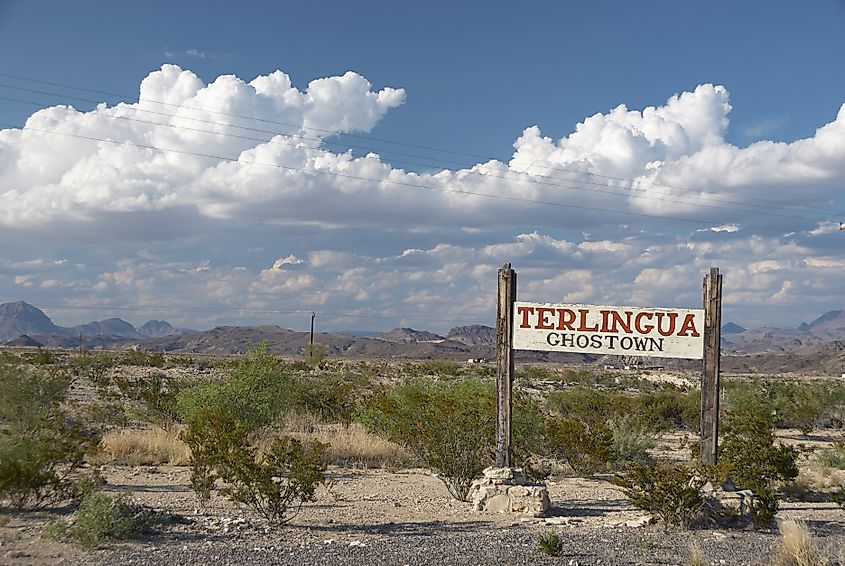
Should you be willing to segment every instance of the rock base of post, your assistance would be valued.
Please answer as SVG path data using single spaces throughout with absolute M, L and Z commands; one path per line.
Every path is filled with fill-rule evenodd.
M 535 516 L 542 516 L 550 509 L 550 501 L 546 484 L 530 482 L 526 479 L 519 468 L 502 468 L 490 467 L 483 471 L 483 478 L 475 480 L 470 489 L 470 494 L 475 510 L 482 511 L 505 513 L 523 513 Z

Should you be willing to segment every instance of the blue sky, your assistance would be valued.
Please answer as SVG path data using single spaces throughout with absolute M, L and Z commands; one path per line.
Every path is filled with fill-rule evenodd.
M 0 252 L 0 300 L 26 299 L 66 323 L 115 315 L 137 323 L 156 317 L 191 326 L 269 322 L 298 328 L 308 321 L 299 314 L 267 311 L 322 310 L 325 328 L 386 328 L 401 324 L 443 331 L 454 324 L 492 321 L 494 268 L 507 260 L 522 268 L 525 293 L 538 300 L 694 306 L 706 265 L 721 265 L 726 273 L 726 318 L 745 324 L 797 324 L 845 304 L 837 283 L 843 260 L 842 234 L 828 230 L 845 208 L 841 143 L 837 117 L 845 98 L 845 2 L 624 2 L 446 3 L 246 2 L 65 3 L 0 1 L 0 73 L 136 96 L 142 79 L 170 64 L 207 84 L 228 73 L 247 83 L 280 69 L 301 93 L 313 80 L 353 72 L 386 98 L 376 105 L 358 89 L 356 96 L 325 90 L 321 121 L 303 114 L 303 132 L 321 122 L 339 136 L 317 136 L 323 155 L 264 155 L 264 142 L 211 144 L 140 130 L 52 110 L 40 117 L 42 130 L 61 125 L 94 138 L 129 141 L 168 140 L 186 152 L 202 146 L 243 162 L 256 154 L 282 168 L 330 162 L 331 182 L 307 177 L 268 182 L 265 173 L 236 172 L 181 154 L 159 171 L 157 156 L 81 152 L 45 132 L 37 143 L 15 133 L 39 107 L 0 99 L 0 122 L 11 125 L 0 142 L 0 193 L 5 193 L 2 237 L 15 245 Z M 117 98 L 0 77 L 0 83 L 58 93 L 50 96 L 0 86 L 0 96 L 91 111 L 94 105 L 66 97 L 80 96 L 114 104 Z M 607 118 L 621 103 L 630 111 L 665 107 L 674 95 L 681 95 L 681 110 L 658 111 L 660 124 L 631 125 L 622 114 Z M 485 162 L 494 157 L 512 184 L 469 178 L 458 170 Z M 652 202 L 626 198 L 610 177 L 653 184 Z M 256 109 L 255 102 L 218 88 L 209 99 L 225 108 Z M 499 205 L 487 197 L 459 197 L 442 192 L 455 189 L 522 199 Z M 389 189 L 362 189 L 360 179 L 402 178 Z M 353 158 L 373 148 L 381 159 L 347 163 L 341 150 L 353 145 Z M 568 186 L 566 195 L 543 187 L 544 171 Z M 444 273 L 436 286 L 420 285 L 420 272 Z M 456 151 L 449 153 L 385 143 L 382 139 Z M 166 80 L 148 92 L 171 97 Z M 258 120 L 292 116 L 279 108 Z M 434 183 L 434 195 L 408 186 Z M 122 164 L 107 175 L 98 161 Z M 827 124 L 835 124 L 823 138 L 815 132 Z M 579 126 L 590 133 L 569 139 Z M 549 208 L 538 201 L 572 205 Z M 359 180 L 336 175 L 351 170 Z M 805 138 L 814 143 L 783 146 Z M 194 109 L 198 100 L 177 102 Z M 50 166 L 30 167 L 39 158 Z

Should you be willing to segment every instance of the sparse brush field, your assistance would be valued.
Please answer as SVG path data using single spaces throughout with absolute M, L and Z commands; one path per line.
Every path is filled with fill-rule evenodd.
M 545 518 L 477 512 L 467 500 L 470 483 L 493 463 L 496 410 L 493 366 L 435 360 L 414 362 L 334 360 L 312 355 L 303 360 L 281 360 L 260 347 L 244 357 L 213 359 L 140 352 L 92 352 L 42 351 L 27 357 L 12 349 L 0 352 L 0 564 L 583 564 L 845 564 L 845 382 L 785 376 L 723 376 L 719 464 L 709 468 L 695 463 L 699 407 L 696 375 L 676 372 L 642 372 L 537 364 L 517 367 L 513 413 L 514 459 L 530 478 L 548 484 L 553 507 Z M 743 511 L 713 507 L 712 486 L 733 486 L 745 496 Z

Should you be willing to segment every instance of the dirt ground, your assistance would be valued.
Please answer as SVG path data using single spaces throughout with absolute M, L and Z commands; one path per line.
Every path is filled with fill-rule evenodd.
M 384 471 L 331 468 L 331 486 L 320 489 L 317 502 L 306 505 L 282 532 L 286 546 L 335 545 L 346 548 L 367 546 L 387 537 L 394 541 L 421 531 L 474 533 L 505 532 L 512 528 L 535 538 L 550 531 L 595 538 L 603 533 L 623 532 L 641 538 L 659 540 L 663 529 L 655 525 L 640 526 L 645 513 L 629 505 L 620 490 L 604 478 L 563 478 L 548 482 L 553 508 L 546 518 L 476 512 L 467 504 L 452 499 L 438 479 L 425 470 Z M 104 550 L 85 552 L 71 545 L 41 538 L 42 527 L 57 513 L 35 513 L 7 515 L 0 521 L 0 563 L 11 566 L 25 565 L 121 563 L 118 554 L 137 552 L 149 556 L 162 546 L 213 548 L 231 546 L 261 548 L 278 536 L 248 511 L 237 508 L 217 496 L 203 509 L 189 486 L 189 469 L 185 467 L 105 465 L 101 467 L 109 492 L 131 492 L 135 502 L 175 515 L 179 519 L 138 540 L 111 544 Z M 832 503 L 784 502 L 779 516 L 803 519 L 829 539 L 825 545 L 845 547 L 845 512 Z M 736 535 L 729 530 L 692 531 L 691 536 L 702 541 L 727 539 Z M 619 557 L 619 563 L 684 563 L 688 548 L 678 548 L 675 562 L 640 562 L 636 556 Z M 714 564 L 741 564 L 746 558 L 715 558 Z M 766 546 L 775 543 L 774 533 L 757 533 Z M 535 547 L 534 556 L 542 563 L 541 556 Z M 578 564 L 602 563 L 586 560 Z

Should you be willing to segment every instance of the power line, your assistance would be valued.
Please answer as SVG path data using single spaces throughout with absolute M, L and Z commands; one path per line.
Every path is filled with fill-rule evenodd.
M 655 200 L 663 202 L 670 202 L 720 210 L 737 210 L 737 208 L 686 200 L 663 198 L 659 195 L 649 194 L 632 194 L 633 188 L 626 191 L 605 190 L 536 180 L 533 175 L 526 173 L 528 179 L 519 179 L 521 182 L 558 188 L 582 191 L 592 194 L 597 193 L 624 196 L 632 198 Z M 115 115 L 93 110 L 86 113 L 86 115 L 96 115 L 111 119 L 118 119 L 167 128 L 198 132 L 217 136 L 221 135 L 232 138 L 254 141 L 270 144 L 299 148 L 302 144 L 281 141 L 275 138 L 269 140 L 262 138 L 207 130 L 185 126 L 163 123 L 126 116 Z M 745 212 L 755 212 L 767 215 L 811 221 L 816 220 L 802 216 L 757 210 L 749 210 L 739 209 Z M 508 170 L 499 175 L 477 171 L 466 172 L 488 178 L 509 179 L 508 174 L 518 176 L 519 172 Z M 274 132 L 196 119 L 201 122 L 217 125 L 228 126 L 278 135 Z M 37 102 L 8 97 L 0 96 L 0 100 L 4 100 L 31 105 L 40 106 Z M 151 113 L 178 119 L 194 119 L 188 117 L 184 117 L 155 112 Z M 610 185 L 588 181 L 574 181 L 605 187 L 613 189 Z M 728 199 L 725 202 L 749 206 L 753 204 Z M 395 162 L 427 166 L 431 165 L 398 160 L 391 160 Z M 297 136 L 296 138 L 320 142 L 322 140 Z M 319 146 L 313 147 L 305 145 L 308 149 L 319 150 Z M 381 162 L 377 157 L 367 155 L 362 158 L 373 158 Z M 557 179 L 549 176 L 539 176 L 544 179 Z M 131 109 L 143 112 L 149 112 L 145 110 Z M 480 165 L 481 169 L 487 167 Z
M 378 184 L 387 184 L 434 191 L 465 196 L 474 196 L 512 202 L 567 208 L 610 214 L 615 214 L 673 222 L 712 226 L 714 222 L 708 220 L 667 216 L 616 210 L 580 205 L 479 192 L 460 189 L 437 187 L 388 179 L 375 179 L 342 173 L 315 169 L 309 169 L 284 165 L 254 161 L 244 161 L 234 158 L 198 152 L 159 147 L 154 145 L 125 142 L 66 132 L 47 130 L 26 126 L 21 130 L 76 138 L 113 144 L 174 153 L 237 163 L 243 165 L 258 165 L 294 171 L 318 174 Z M 785 229 L 776 229 L 755 225 L 745 224 L 748 228 L 775 233 L 783 233 Z M 2 123 L 5 127 L 16 127 Z
M 708 194 L 724 197 L 724 193 L 709 191 L 695 190 L 678 186 L 658 183 L 651 181 L 644 182 L 626 178 L 610 176 L 592 172 L 578 171 L 559 166 L 557 167 L 532 163 L 530 167 L 539 167 L 547 170 L 584 175 L 629 183 L 631 191 L 644 189 L 634 187 L 634 184 L 673 189 L 689 192 L 694 191 L 703 195 Z M 138 97 L 137 102 L 147 102 L 187 110 L 193 110 L 231 117 L 285 126 L 301 130 L 312 130 L 337 136 L 338 132 L 313 127 L 247 116 L 159 101 Z M 489 160 L 498 160 L 494 157 L 398 141 L 347 133 L 345 136 L 439 152 Z M 47 81 L 3 73 L 0 76 L 19 80 L 106 95 L 134 101 L 135 97 L 127 95 Z M 830 214 L 828 209 L 756 197 L 746 196 L 745 199 L 759 203 L 768 203 L 767 208 L 786 208 L 797 212 L 802 209 L 809 212 L 816 211 L 823 214 Z M 0 85 L 9 88 L 44 94 L 52 96 L 70 98 L 95 103 L 102 101 L 42 91 L 9 85 Z M 570 181 L 605 186 L 610 186 L 606 183 L 599 183 L 584 180 L 564 179 Z M 199 119 L 156 113 L 177 118 L 198 120 L 210 123 L 215 123 Z M 727 200 L 736 204 L 754 206 L 751 202 Z M 233 124 L 218 124 L 245 129 L 259 130 Z M 131 110 L 155 113 L 149 110 L 133 108 Z M 325 140 L 319 140 L 323 143 L 342 144 Z M 663 192 L 677 196 L 688 196 L 683 194 Z M 392 150 L 379 150 L 391 153 L 399 153 Z M 275 132 L 263 131 L 267 133 L 283 134 L 280 132 Z M 423 156 L 422 158 L 433 161 L 434 160 Z M 716 206 L 702 204 L 699 206 Z M 479 164 L 470 164 L 475 167 Z M 409 156 L 419 158 L 420 156 Z M 451 162 L 457 164 L 462 162 Z

